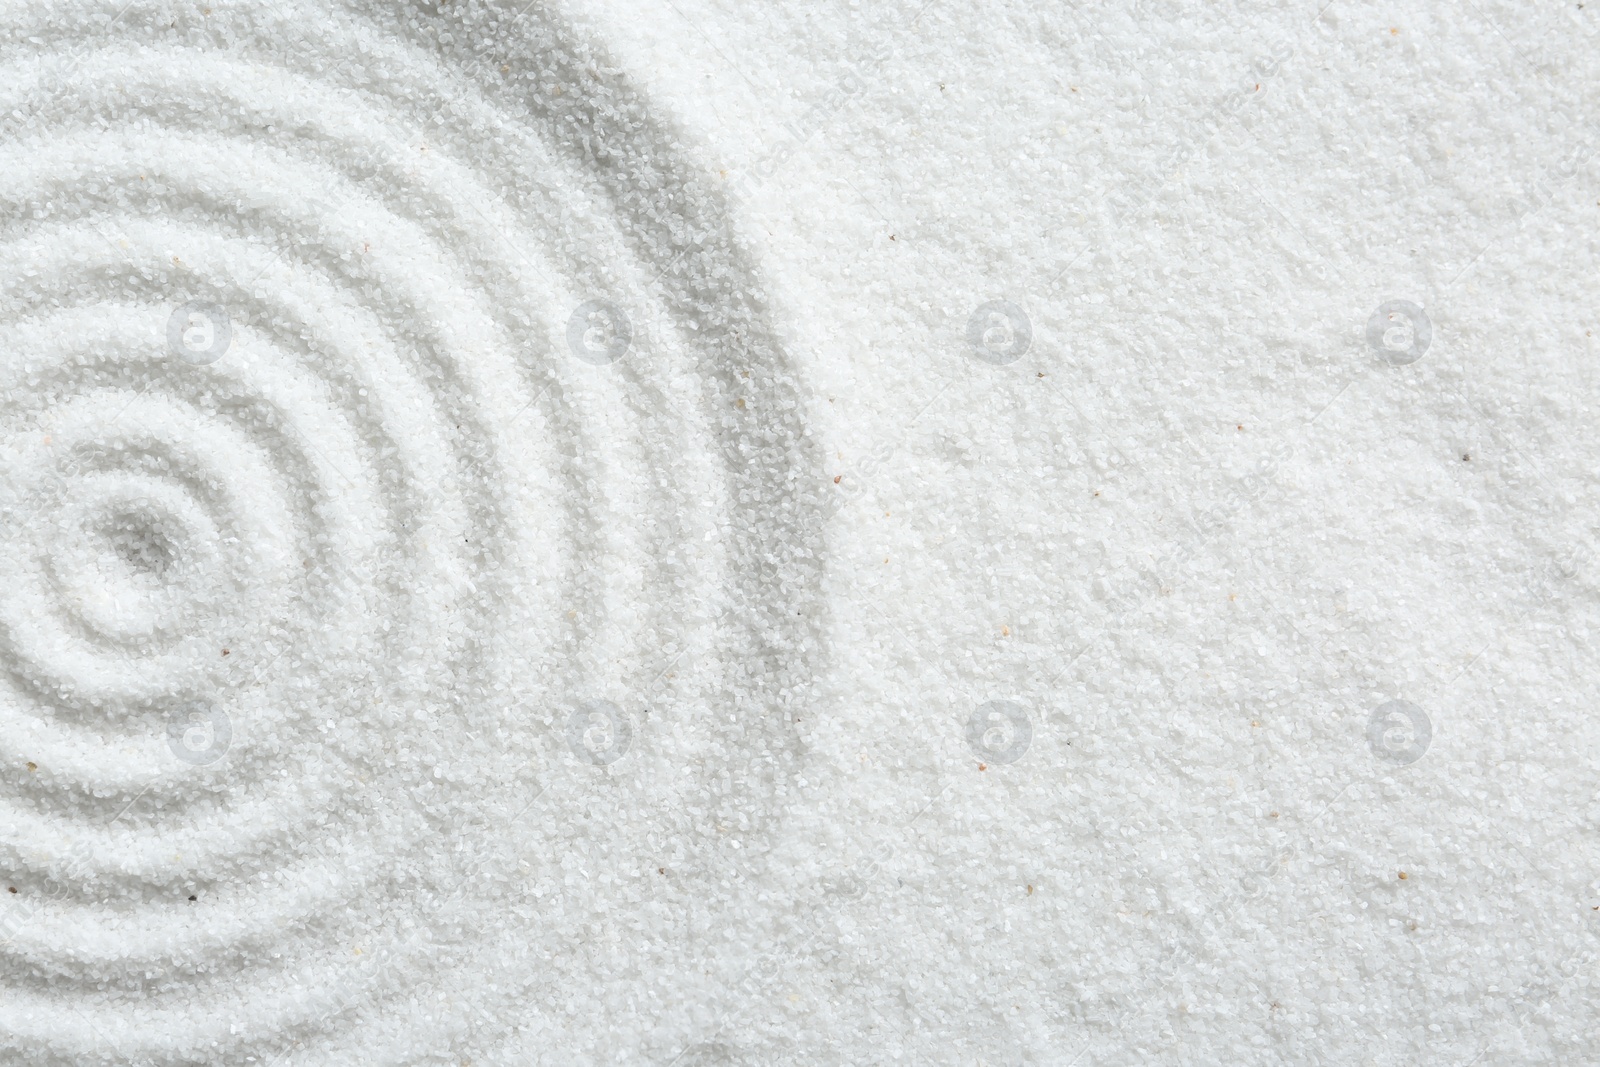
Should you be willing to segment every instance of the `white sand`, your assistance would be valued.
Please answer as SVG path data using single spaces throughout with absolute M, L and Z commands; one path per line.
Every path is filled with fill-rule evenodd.
M 185 7 L 75 1 L 0 5 L 0 319 L 0 878 L 0 1062 L 35 1064 L 1587 1063 L 1598 1059 L 1594 974 L 1600 951 L 1600 822 L 1589 627 L 1597 606 L 1594 408 L 1600 5 L 1030 7 L 964 3 L 664 4 Z

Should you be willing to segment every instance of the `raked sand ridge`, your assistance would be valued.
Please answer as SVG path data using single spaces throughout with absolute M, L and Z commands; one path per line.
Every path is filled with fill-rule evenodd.
M 0 369 L 0 649 L 0 864 L 15 891 L 0 898 L 0 1059 L 21 1063 L 424 1063 L 510 1056 L 556 1024 L 566 1047 L 602 1054 L 710 970 L 691 937 L 622 936 L 648 914 L 693 926 L 761 859 L 797 752 L 790 711 L 812 678 L 816 524 L 795 386 L 716 198 L 674 153 L 675 138 L 586 35 L 545 5 L 474 8 L 466 17 L 372 3 L 311 14 L 285 6 L 135 4 L 63 10 L 45 2 L 5 6 L 0 54 L 0 310 L 7 348 Z M 613 1005 L 605 1022 L 578 1028 L 566 1013 L 577 994 Z M 654 1054 L 683 1038 L 668 1018 Z

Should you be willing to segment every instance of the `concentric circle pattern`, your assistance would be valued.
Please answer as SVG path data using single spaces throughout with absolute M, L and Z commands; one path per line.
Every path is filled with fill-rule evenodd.
M 181 6 L 9 3 L 0 40 L 0 319 L 0 875 L 0 1018 L 0 1060 L 31 1063 L 529 1063 L 539 1047 L 579 1061 L 671 1053 L 706 958 L 636 934 L 640 917 L 712 907 L 763 854 L 795 751 L 789 707 L 807 687 L 815 545 L 798 473 L 808 468 L 792 383 L 715 198 L 606 56 L 550 6 Z M 577 992 L 660 1022 L 657 1048 L 624 1049 L 567 1007 Z M 590 347 L 606 358 L 574 358 L 572 317 L 587 306 L 621 319 Z

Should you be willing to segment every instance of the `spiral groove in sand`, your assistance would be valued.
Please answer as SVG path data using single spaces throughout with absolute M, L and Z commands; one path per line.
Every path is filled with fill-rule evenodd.
M 0 543 L 0 867 L 16 890 L 0 904 L 0 1049 L 19 1062 L 421 1062 L 469 1049 L 491 1057 L 550 1024 L 562 983 L 621 928 L 605 892 L 639 864 L 693 866 L 711 884 L 758 852 L 792 746 L 782 705 L 805 686 L 807 523 L 788 471 L 802 460 L 789 381 L 714 204 L 604 57 L 546 10 L 284 12 L 225 6 L 182 14 L 136 2 L 73 18 L 46 4 L 9 4 L 4 11 L 0 216 Z M 598 342 L 605 359 L 572 358 L 570 316 L 588 301 L 626 310 L 629 331 Z M 604 754 L 574 759 L 569 716 L 599 700 L 611 711 Z M 664 949 L 637 945 L 616 973 L 646 984 Z M 696 826 L 652 819 L 666 805 L 697 812 Z

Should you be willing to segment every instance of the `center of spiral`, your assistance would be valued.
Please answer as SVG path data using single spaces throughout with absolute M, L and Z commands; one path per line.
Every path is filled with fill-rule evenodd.
M 221 535 L 202 502 L 181 485 L 121 471 L 104 471 L 71 481 L 63 511 L 54 516 L 47 508 L 38 518 L 45 528 L 54 525 L 66 535 L 44 545 L 53 594 L 49 601 L 91 635 L 121 646 L 124 653 L 144 657 L 194 631 L 198 621 L 214 610 Z
M 148 511 L 121 510 L 107 516 L 95 526 L 94 532 L 100 541 L 133 575 L 155 581 L 163 580 L 179 560 L 179 548 L 160 517 Z

